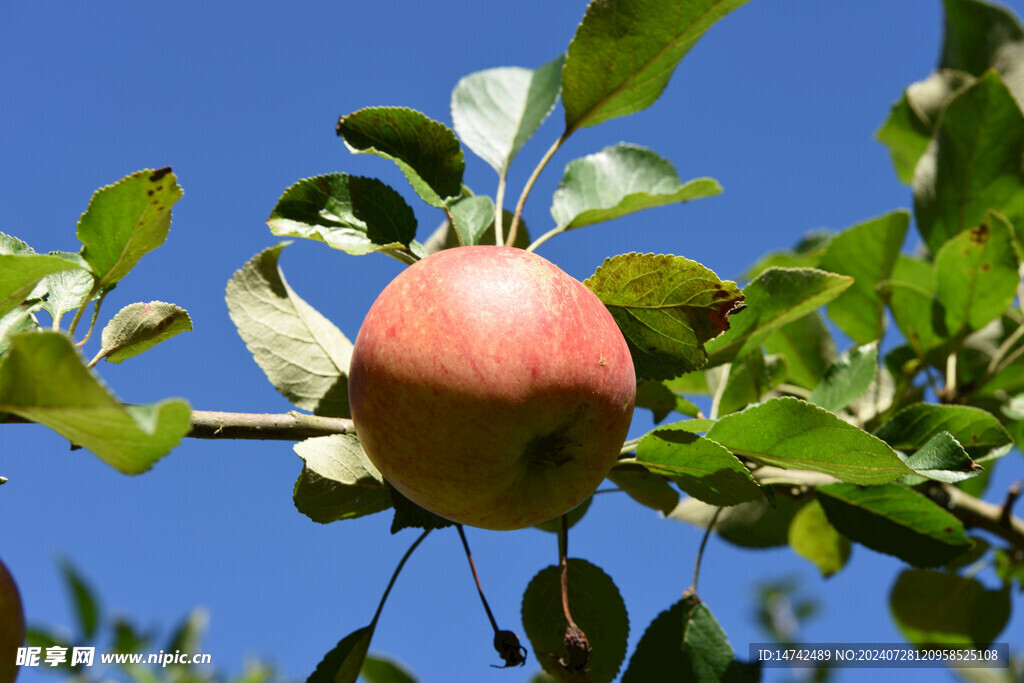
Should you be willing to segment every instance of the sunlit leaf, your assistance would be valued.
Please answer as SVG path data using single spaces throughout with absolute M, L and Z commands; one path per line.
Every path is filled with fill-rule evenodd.
M 49 275 L 63 271 L 72 271 L 80 267 L 77 262 L 60 256 L 20 253 L 18 254 L 0 254 L 0 315 L 3 315 L 19 306 L 33 291 L 39 282 Z
M 979 329 L 1000 316 L 1014 301 L 1020 281 L 1019 265 L 1015 252 L 1011 245 L 1013 230 L 1003 217 L 988 211 L 981 223 L 949 239 L 939 250 L 935 257 L 936 297 L 944 307 L 946 330 L 950 336 Z
M 842 420 L 830 412 L 794 397 L 781 397 L 772 399 L 743 411 L 722 417 L 709 430 L 707 436 L 733 452 L 760 463 L 784 468 L 817 471 L 851 483 L 874 484 L 887 482 L 912 472 L 885 442 Z
M 118 363 L 135 356 L 184 331 L 192 331 L 192 322 L 185 310 L 173 304 L 155 301 L 147 303 L 135 303 L 121 309 L 104 328 L 101 337 L 101 348 L 99 355 L 111 362 Z
M 709 504 L 729 506 L 756 499 L 762 496 L 762 491 L 746 467 L 728 450 L 711 439 L 665 426 L 642 437 L 637 447 L 637 462 L 652 472 L 671 477 L 679 487 L 690 495 Z
M 842 409 L 862 395 L 871 385 L 878 372 L 878 351 L 877 342 L 863 346 L 856 347 L 831 364 L 826 370 L 821 382 L 814 388 L 807 400 L 828 410 L 835 411 Z
M 565 229 L 576 228 L 612 219 L 644 209 L 716 195 L 723 190 L 714 179 L 702 178 L 682 183 L 672 164 L 649 149 L 635 145 L 621 143 L 569 163 L 552 200 L 551 213 L 557 225 Z
M 814 563 L 825 577 L 831 576 L 844 567 L 850 555 L 850 541 L 836 530 L 828 520 L 823 509 L 818 501 L 814 500 L 800 509 L 795 516 L 789 529 L 789 544 L 796 553 Z
M 152 404 L 125 406 L 119 403 L 85 366 L 80 355 L 66 335 L 56 332 L 33 332 L 14 335 L 7 352 L 0 361 L 0 412 L 8 412 L 49 427 L 73 443 L 88 449 L 114 468 L 126 474 L 136 474 L 146 471 L 160 458 L 176 446 L 191 427 L 189 405 L 182 400 L 174 399 Z
M 447 199 L 459 196 L 462 191 L 462 178 L 464 167 L 463 152 L 455 135 L 448 127 L 412 109 L 396 107 L 369 107 L 339 118 L 337 131 L 351 151 L 370 153 L 392 160 L 400 169 L 420 197 L 433 207 L 444 208 Z
M 707 360 L 704 344 L 730 326 L 726 316 L 743 298 L 734 282 L 721 280 L 711 271 L 698 263 L 678 256 L 630 253 L 609 258 L 585 283 L 610 310 L 629 344 L 637 376 L 643 379 L 668 379 L 702 367 Z
M 392 493 L 380 474 L 368 459 L 354 436 L 346 435 L 333 435 L 313 438 L 297 443 L 293 448 L 305 464 L 294 488 L 293 500 L 297 509 L 314 521 L 324 524 L 343 519 L 349 519 L 385 510 L 392 506 Z
M 335 249 L 357 255 L 380 251 L 384 252 L 409 246 L 415 237 L 417 222 L 412 209 L 397 191 L 377 179 L 334 173 L 301 180 L 289 187 L 281 196 L 267 221 L 271 231 L 274 235 L 306 238 L 320 241 Z
M 351 342 L 330 322 L 303 300 L 288 286 L 278 265 L 279 254 L 287 242 L 262 251 L 237 271 L 228 283 L 226 298 L 231 318 L 257 363 L 277 390 L 298 407 L 326 416 L 348 417 L 347 376 L 352 348 Z
M 611 0 L 590 3 L 571 43 L 562 73 L 562 92 L 567 132 L 645 109 L 656 101 L 666 86 L 676 66 L 713 24 L 748 0 L 699 0 L 688 2 L 677 0 L 655 0 L 648 2 Z
M 802 268 L 798 269 L 770 268 L 762 273 L 743 289 L 746 308 L 730 317 L 730 330 L 707 345 L 711 364 L 727 362 L 757 347 L 775 330 L 808 314 L 838 296 L 852 284 L 852 278 L 815 269 Z
M 933 138 L 934 153 L 926 153 L 916 167 L 913 181 L 916 222 L 926 245 L 935 253 L 948 240 L 967 229 L 979 225 L 988 210 L 998 211 L 1013 222 L 1024 217 L 1024 169 L 1020 166 L 1024 152 L 1024 115 L 1004 83 L 995 72 L 989 72 L 961 91 L 945 107 Z
M 905 211 L 897 211 L 865 222 L 845 230 L 834 237 L 823 254 L 819 263 L 819 268 L 855 278 L 853 284 L 827 305 L 828 317 L 859 345 L 879 339 L 882 334 L 884 304 L 876 289 L 878 283 L 890 277 L 909 225 L 909 214 Z
M 517 153 L 552 111 L 559 93 L 564 56 L 561 55 L 535 70 L 516 67 L 502 67 L 476 72 L 461 79 L 453 91 L 451 99 L 451 113 L 455 131 L 466 145 L 500 174 L 506 170 Z
M 160 246 L 168 236 L 171 220 L 171 208 L 184 194 L 169 166 L 163 169 L 138 171 L 94 193 L 87 209 L 78 221 L 77 236 L 83 245 L 82 256 L 89 265 L 100 288 L 114 284 L 124 277 L 144 255 Z

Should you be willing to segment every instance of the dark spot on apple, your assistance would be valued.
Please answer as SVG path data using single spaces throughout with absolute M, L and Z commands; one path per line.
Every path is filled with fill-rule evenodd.
M 984 263 L 980 266 L 983 271 L 987 271 L 991 269 L 991 268 L 990 264 L 986 263 Z
M 969 239 L 976 244 L 983 244 L 988 241 L 989 233 L 989 227 L 983 223 L 978 226 L 970 229 L 969 235 Z
M 944 533 L 949 534 L 953 533 L 953 529 L 951 527 L 947 527 L 943 529 Z
M 154 194 L 154 190 L 150 189 L 152 190 L 148 190 L 147 193 L 148 196 L 152 196 Z
M 563 434 L 561 429 L 555 432 L 534 437 L 526 446 L 525 456 L 528 461 L 543 466 L 552 466 L 557 467 L 574 460 L 573 456 L 564 453 L 565 449 L 574 444 L 571 440 Z
M 152 173 L 148 179 L 152 182 L 156 182 L 158 181 L 172 171 L 171 167 L 167 166 L 157 170 Z

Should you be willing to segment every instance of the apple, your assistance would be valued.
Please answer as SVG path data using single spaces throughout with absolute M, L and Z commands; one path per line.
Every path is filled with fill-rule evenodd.
M 443 250 L 414 263 L 388 284 L 369 310 L 356 339 L 350 365 L 349 399 L 356 432 L 368 457 L 393 487 L 418 505 L 451 520 L 476 527 L 503 530 L 527 527 L 557 517 L 583 502 L 603 480 L 615 462 L 630 425 L 637 383 L 628 347 L 610 313 L 591 291 L 544 258 L 514 247 L 472 246 Z
M 12 683 L 16 678 L 18 671 L 16 664 L 17 649 L 23 645 L 25 633 L 24 616 L 22 604 L 17 587 L 11 575 L 4 564 L 0 560 L 0 683 Z

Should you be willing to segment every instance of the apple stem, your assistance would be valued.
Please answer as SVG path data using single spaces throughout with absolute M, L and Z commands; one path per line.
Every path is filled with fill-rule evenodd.
M 724 507 L 718 507 L 713 515 L 705 531 L 696 556 L 692 585 L 687 591 L 697 596 L 697 585 L 702 559 L 706 544 L 711 532 L 714 527 L 717 520 Z
M 409 558 L 418 546 L 427 536 L 432 530 L 428 528 L 413 542 L 401 559 L 396 567 L 386 588 L 381 598 L 369 628 L 372 633 L 378 621 L 388 596 L 405 564 Z
M 478 593 L 489 620 L 496 634 L 500 631 L 492 612 L 486 599 L 472 555 L 468 543 L 462 524 L 456 524 L 455 526 L 458 532 L 477 587 Z
M 518 637 L 514 632 L 500 629 L 487 602 L 462 524 L 455 524 L 474 578 L 481 601 L 494 631 L 493 646 L 505 663 L 503 667 L 491 665 L 496 668 L 506 668 L 525 665 L 526 659 L 526 649 L 521 645 Z
M 568 515 L 564 513 L 561 518 L 561 526 L 559 534 L 559 555 L 561 574 L 561 594 L 563 610 L 567 623 L 563 644 L 569 656 L 567 660 L 559 660 L 563 667 L 572 674 L 586 672 L 591 648 L 586 634 L 575 622 L 570 611 L 568 596 Z

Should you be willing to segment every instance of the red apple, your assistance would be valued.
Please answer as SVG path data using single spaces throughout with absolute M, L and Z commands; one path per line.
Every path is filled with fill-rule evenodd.
M 23 645 L 25 632 L 23 608 L 17 587 L 11 575 L 4 564 L 0 561 L 0 683 L 12 683 L 17 675 L 18 669 L 16 662 L 17 649 Z
M 547 260 L 521 249 L 493 246 L 470 246 L 440 251 L 408 267 L 386 287 L 370 309 L 355 342 L 349 377 L 350 406 L 357 433 L 368 457 L 397 490 L 422 507 L 451 520 L 487 529 L 516 529 L 546 521 L 569 511 L 592 493 L 614 465 L 630 424 L 637 383 L 628 347 L 610 313 L 591 291 Z

